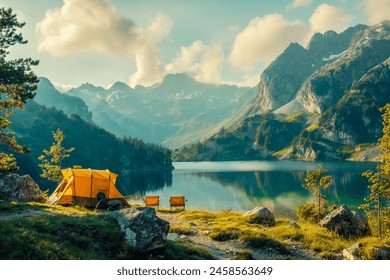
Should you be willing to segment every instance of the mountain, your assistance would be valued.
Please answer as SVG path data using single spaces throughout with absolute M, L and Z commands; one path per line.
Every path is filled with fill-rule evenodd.
M 373 67 L 381 63 L 390 56 L 390 21 L 385 21 L 380 24 L 370 27 L 364 30 L 359 31 L 358 36 L 353 37 L 350 47 L 332 62 L 327 64 L 319 69 L 308 79 L 303 84 L 297 95 L 297 100 L 310 112 L 317 112 L 322 113 L 332 105 L 336 104 L 344 95 L 346 90 L 350 88 L 354 82 L 358 80 Z
M 245 159 L 287 158 L 313 160 L 320 159 L 345 159 L 356 155 L 373 146 L 381 135 L 382 126 L 379 108 L 390 102 L 389 88 L 390 20 L 373 26 L 357 25 L 339 33 L 332 31 L 315 34 L 306 48 L 293 43 L 265 69 L 261 75 L 255 98 L 232 118 L 231 124 L 211 137 L 198 143 L 175 151 L 174 158 L 178 160 L 192 160 L 215 159 L 220 160 Z
M 65 93 L 67 95 L 77 97 L 85 101 L 92 113 L 92 119 L 94 123 L 118 136 L 127 135 L 143 139 L 148 142 L 160 143 L 166 146 L 176 148 L 209 136 L 221 127 L 219 123 L 232 116 L 233 112 L 239 110 L 238 106 L 242 106 L 253 98 L 253 89 L 249 88 L 226 85 L 216 85 L 201 83 L 184 73 L 166 75 L 161 84 L 146 88 L 138 86 L 134 89 L 123 83 L 118 82 L 106 89 L 88 84 L 84 84 Z
M 49 149 L 53 141 L 52 132 L 59 128 L 65 133 L 64 147 L 75 147 L 74 151 L 70 154 L 70 158 L 64 159 L 63 168 L 71 167 L 77 165 L 87 168 L 98 169 L 108 169 L 120 175 L 127 188 L 131 187 L 146 188 L 150 187 L 148 180 L 154 178 L 165 179 L 157 185 L 164 185 L 168 181 L 166 175 L 154 177 L 154 174 L 165 174 L 172 170 L 171 151 L 160 146 L 152 144 L 146 144 L 141 140 L 128 137 L 121 139 L 90 122 L 86 122 L 77 115 L 68 116 L 62 111 L 37 104 L 33 99 L 27 103 L 24 111 L 16 111 L 11 119 L 13 128 L 20 144 L 26 145 L 31 152 L 25 155 L 16 155 L 20 169 L 21 174 L 29 174 L 43 187 L 53 188 L 53 184 L 43 180 L 39 177 L 40 172 L 38 158 L 42 153 L 43 149 Z M 147 178 L 143 178 L 143 182 L 135 182 L 136 172 L 146 171 L 153 171 Z M 128 182 L 134 181 L 134 185 Z
M 292 43 L 262 72 L 258 86 L 256 98 L 250 107 L 246 109 L 248 115 L 254 114 L 277 109 L 294 100 L 297 96 L 298 92 L 301 88 L 303 83 L 316 71 L 323 68 L 324 65 L 331 63 L 342 53 L 347 50 L 352 42 L 360 32 L 368 27 L 364 25 L 359 25 L 350 28 L 339 34 L 333 31 L 328 31 L 323 34 L 317 33 L 313 36 L 306 49 L 297 43 Z
M 390 79 L 390 58 L 382 63 L 372 68 L 361 78 L 353 83 L 351 87 L 339 102 L 324 113 L 319 122 L 319 129 L 324 138 L 336 143 L 348 145 L 355 145 L 359 143 L 364 143 L 375 142 L 382 134 L 381 114 L 378 109 L 390 102 L 390 95 L 389 91 Z
M 316 57 L 297 43 L 292 43 L 287 48 L 280 56 L 265 69 L 261 75 L 256 97 L 251 108 L 248 109 L 249 114 L 274 110 L 286 104 L 294 99 L 303 82 L 317 69 L 325 63 L 320 58 Z
M 92 122 L 92 113 L 90 112 L 88 107 L 83 100 L 79 98 L 66 95 L 59 92 L 47 78 L 41 77 L 40 76 L 38 86 L 34 100 L 36 102 L 47 107 L 54 107 L 62 111 L 69 116 L 74 114 L 79 116 L 84 120 L 88 122 Z

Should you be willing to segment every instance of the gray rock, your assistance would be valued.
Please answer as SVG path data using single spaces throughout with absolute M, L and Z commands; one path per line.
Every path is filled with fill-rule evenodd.
M 167 236 L 169 231 L 170 225 L 167 221 L 161 219 L 156 216 L 155 209 L 148 207 L 142 208 L 128 208 L 110 213 L 118 222 L 125 237 L 127 244 L 137 251 L 148 251 L 160 248 L 164 248 L 166 246 Z
M 33 179 L 28 175 L 21 176 L 17 174 L 9 174 L 2 180 L 0 180 L 0 200 L 7 202 L 15 201 L 18 202 L 45 202 L 45 197 L 43 193 Z
M 275 223 L 275 218 L 273 213 L 268 209 L 264 207 L 259 206 L 245 213 L 245 215 L 250 216 L 254 216 L 251 218 L 251 222 L 254 223 L 259 224 L 274 225 Z
M 355 211 L 351 211 L 357 222 L 358 228 L 359 231 L 363 233 L 364 237 L 365 235 L 369 235 L 371 234 L 371 230 L 369 226 L 368 221 L 366 218 L 359 214 Z
M 347 260 L 359 260 L 361 259 L 360 252 L 361 247 L 362 249 L 362 244 L 358 243 L 355 244 L 348 248 L 343 250 L 342 253 L 343 258 Z
M 390 248 L 388 247 L 373 247 L 373 249 L 374 255 L 376 260 L 390 260 Z
M 370 234 L 370 229 L 366 220 L 363 216 L 360 215 L 349 210 L 347 206 L 343 205 L 330 213 L 320 221 L 320 225 L 336 233 L 342 237 L 347 239 L 360 237 L 365 236 Z

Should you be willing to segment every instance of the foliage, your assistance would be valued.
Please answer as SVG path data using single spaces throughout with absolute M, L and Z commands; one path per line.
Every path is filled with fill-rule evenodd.
M 187 225 L 176 225 L 170 226 L 170 232 L 182 235 L 192 235 L 194 233 L 191 228 L 189 224 L 185 224 Z
M 276 116 L 268 112 L 261 114 L 252 116 L 245 119 L 237 125 L 228 129 L 223 128 L 209 139 L 175 150 L 174 157 L 174 161 L 198 161 L 203 160 L 210 161 L 233 160 L 250 160 L 267 159 L 271 158 L 274 152 L 288 147 L 296 136 L 300 133 L 306 121 L 306 115 L 301 112 L 292 114 L 286 117 L 282 116 Z
M 34 259 L 38 260 L 59 259 L 114 259 L 123 258 L 117 250 L 123 251 L 122 245 L 123 241 L 120 233 L 120 229 L 115 220 L 107 216 L 68 216 L 40 215 L 42 216 L 29 217 L 3 221 L 0 230 L 0 235 L 2 238 L 2 245 L 0 249 L 0 259 Z
M 298 206 L 296 210 L 296 214 L 299 220 L 311 223 L 316 223 L 321 219 L 328 213 L 334 210 L 335 210 L 336 206 L 334 205 L 330 206 L 326 205 L 326 204 L 321 207 L 321 211 L 319 214 L 318 210 L 318 206 L 314 203 L 306 203 L 306 204 Z
M 56 132 L 53 132 L 53 137 L 54 141 L 51 146 L 49 151 L 45 149 L 43 150 L 43 154 L 38 158 L 42 163 L 38 165 L 41 167 L 42 171 L 41 177 L 45 178 L 53 182 L 58 183 L 62 180 L 62 176 L 61 172 L 63 160 L 70 157 L 70 153 L 76 148 L 71 148 L 67 149 L 62 146 L 65 136 L 61 129 L 58 128 Z
M 27 217 L 1 221 L 0 234 L 1 243 L 0 250 L 0 259 L 139 259 L 214 259 L 207 248 L 193 245 L 190 241 L 168 241 L 166 249 L 142 253 L 135 253 L 127 246 L 118 226 L 114 219 L 103 213 L 89 210 L 78 207 L 66 207 L 37 203 L 0 203 L 0 214 L 19 213 L 32 210 L 43 212 L 41 216 Z M 223 227 L 226 234 L 229 229 L 238 233 L 237 239 L 250 246 L 234 255 L 231 259 L 251 259 L 255 256 L 253 249 L 261 249 L 278 254 L 277 258 L 283 258 L 304 259 L 309 254 L 326 259 L 338 259 L 342 250 L 356 243 L 364 245 L 361 251 L 362 259 L 376 259 L 373 247 L 388 247 L 387 241 L 372 237 L 367 237 L 354 240 L 344 240 L 334 233 L 321 226 L 302 222 L 294 224 L 287 220 L 277 220 L 275 227 L 264 227 L 260 225 L 251 224 L 244 214 L 226 211 L 220 212 L 212 212 L 197 210 L 188 210 L 180 212 L 169 212 L 178 219 L 195 222 L 194 229 L 198 231 L 207 231 L 214 232 Z M 299 248 L 303 249 L 305 253 L 301 255 Z M 45 211 L 52 215 L 44 215 Z
M 165 253 L 165 258 L 169 260 L 212 260 L 213 258 L 208 249 L 197 246 L 185 241 L 177 241 L 179 242 L 168 241 L 167 248 L 164 253 Z
M 380 109 L 384 112 L 382 116 L 383 120 L 383 135 L 379 140 L 379 148 L 382 153 L 382 163 L 378 165 L 376 173 L 370 170 L 363 173 L 363 176 L 367 177 L 371 185 L 369 186 L 370 194 L 364 199 L 365 203 L 360 206 L 361 209 L 364 209 L 368 217 L 369 222 L 373 227 L 380 238 L 384 235 L 386 236 L 390 236 L 390 103 Z
M 22 28 L 25 24 L 18 21 L 18 20 L 12 9 L 0 8 L 0 145 L 3 146 L 8 150 L 14 151 L 18 153 L 27 153 L 28 149 L 24 146 L 18 144 L 16 140 L 15 134 L 10 128 L 12 124 L 10 118 L 13 113 L 13 109 L 23 110 L 27 100 L 33 98 L 38 80 L 36 76 L 31 70 L 31 66 L 37 65 L 38 61 L 28 58 L 24 59 L 22 58 L 7 60 L 9 53 L 9 48 L 15 45 L 28 43 L 23 38 L 22 34 L 17 32 L 19 28 Z M 10 153 L 0 152 L 0 173 L 15 171 L 18 167 L 14 155 Z
M 105 130 L 85 121 L 76 115 L 69 117 L 61 111 L 51 108 L 46 108 L 37 104 L 33 99 L 26 104 L 26 111 L 18 112 L 12 117 L 15 125 L 15 131 L 23 135 L 23 141 L 29 144 L 31 152 L 22 158 L 17 156 L 21 172 L 28 174 L 44 189 L 52 187 L 52 183 L 40 177 L 42 171 L 39 167 L 38 157 L 42 154 L 42 150 L 50 147 L 53 141 L 53 132 L 60 128 L 66 136 L 62 146 L 75 148 L 70 157 L 63 160 L 63 166 L 70 166 L 78 165 L 84 168 L 99 169 L 107 169 L 119 175 L 120 182 L 119 187 L 123 185 L 132 187 L 139 191 L 147 190 L 159 186 L 170 185 L 172 181 L 172 168 L 171 151 L 159 145 L 145 143 L 140 139 L 129 137 L 120 139 Z M 128 189 L 123 194 L 133 194 L 133 190 Z
M 253 255 L 251 251 L 247 249 L 245 249 L 237 252 L 229 259 L 232 260 L 254 260 L 254 259 Z
M 327 201 L 326 197 L 322 194 L 321 189 L 325 189 L 329 187 L 331 182 L 331 176 L 323 176 L 327 172 L 324 168 L 322 163 L 319 163 L 319 169 L 312 171 L 307 171 L 304 181 L 303 187 L 309 190 L 313 191 L 313 195 L 316 201 L 316 205 L 317 209 L 316 213 L 317 223 L 322 219 L 327 208 Z M 311 213 L 313 214 L 314 210 L 311 204 L 300 208 L 296 211 L 303 217 L 304 217 Z

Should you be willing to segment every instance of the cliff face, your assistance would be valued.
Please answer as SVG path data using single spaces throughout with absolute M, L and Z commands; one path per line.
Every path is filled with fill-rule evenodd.
M 238 145 L 242 151 L 240 159 L 259 159 L 261 150 L 261 156 L 310 160 L 323 159 L 345 159 L 359 154 L 371 144 L 376 143 L 382 134 L 382 121 L 379 109 L 390 102 L 390 21 L 386 21 L 374 26 L 357 25 L 339 34 L 332 31 L 315 34 L 306 49 L 298 44 L 291 44 L 261 75 L 256 96 L 252 102 L 243 110 L 248 118 L 234 127 L 226 127 L 223 143 L 214 140 L 223 134 L 219 133 L 200 144 L 204 146 L 211 146 L 213 151 L 222 148 L 232 151 Z M 305 117 L 299 119 L 293 130 L 289 129 L 289 124 L 298 115 Z M 230 159 L 228 154 L 218 159 Z M 246 128 L 246 133 L 242 133 L 242 128 Z M 255 124 L 250 130 L 250 123 Z M 362 158 L 370 159 L 369 155 Z M 268 121 L 260 120 L 264 118 Z
M 268 68 L 261 74 L 256 97 L 252 109 L 252 113 L 274 110 L 286 104 L 294 99 L 303 82 L 317 69 L 325 63 L 322 60 L 314 56 L 308 51 L 297 43 L 292 43 Z
M 380 64 L 390 56 L 390 20 L 358 32 L 352 39 L 350 47 L 345 51 L 337 56 L 333 62 L 327 64 L 320 68 L 304 82 L 297 95 L 297 99 L 305 108 L 308 112 L 314 112 L 323 113 L 331 106 L 337 103 L 344 95 L 346 90 L 350 89 L 353 83 L 361 78 L 372 68 Z
M 376 66 L 366 73 L 363 77 L 356 81 L 341 100 L 324 114 L 321 119 L 319 128 L 324 138 L 336 143 L 351 145 L 367 142 L 375 142 L 382 134 L 381 114 L 378 109 L 390 102 L 390 94 L 389 90 L 390 80 L 390 58 Z

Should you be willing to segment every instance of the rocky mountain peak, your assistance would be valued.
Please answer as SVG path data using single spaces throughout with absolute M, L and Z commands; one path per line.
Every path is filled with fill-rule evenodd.
M 334 55 L 339 54 L 348 49 L 351 44 L 353 39 L 362 31 L 367 29 L 369 27 L 361 24 L 347 29 L 341 33 L 337 33 L 331 30 L 324 33 L 318 33 L 314 34 L 309 43 L 307 49 L 312 55 L 320 58 L 324 58 Z
M 117 91 L 125 92 L 130 91 L 133 89 L 127 84 L 120 81 L 117 82 L 115 82 L 109 89 L 110 92 Z

